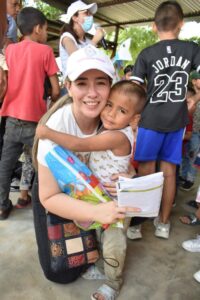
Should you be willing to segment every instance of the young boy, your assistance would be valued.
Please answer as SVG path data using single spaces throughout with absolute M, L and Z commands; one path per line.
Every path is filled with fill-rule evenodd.
M 43 99 L 44 87 L 44 81 L 46 74 L 49 78 L 52 86 L 52 100 L 55 101 L 59 95 L 59 88 L 57 74 L 58 68 L 51 48 L 42 44 L 46 42 L 47 36 L 47 22 L 45 16 L 37 9 L 29 7 L 22 9 L 17 18 L 17 22 L 19 29 L 24 37 L 23 41 L 18 43 L 9 45 L 6 50 L 6 61 L 9 69 L 8 76 L 8 86 L 4 101 L 2 106 L 1 115 L 7 117 L 6 124 L 6 128 L 0 164 L 0 220 L 6 219 L 12 209 L 12 202 L 8 199 L 12 171 L 23 149 L 24 144 L 28 145 L 32 147 L 35 130 L 37 123 L 41 117 L 46 111 L 46 103 Z
M 170 225 L 169 219 L 175 192 L 176 180 L 175 182 L 176 165 L 180 164 L 181 158 L 182 140 L 184 129 L 188 121 L 188 112 L 186 98 L 186 94 L 189 74 L 192 69 L 200 70 L 200 50 L 198 45 L 192 42 L 187 42 L 178 40 L 179 33 L 183 24 L 183 12 L 181 6 L 175 1 L 167 1 L 160 4 L 155 13 L 155 21 L 153 28 L 158 34 L 160 41 L 154 45 L 143 50 L 139 55 L 135 64 L 132 79 L 142 85 L 147 78 L 147 103 L 142 114 L 138 132 L 135 159 L 139 161 L 139 175 L 146 175 L 155 172 L 156 161 L 160 161 L 160 168 L 164 173 L 165 179 L 160 217 L 156 220 L 155 225 L 156 227 L 155 236 L 167 239 L 169 237 Z
M 115 173 L 128 173 L 134 138 L 132 129 L 129 125 L 137 122 L 146 100 L 146 95 L 144 89 L 133 82 L 124 80 L 117 83 L 112 87 L 107 103 L 101 114 L 101 119 L 103 126 L 98 135 L 84 138 L 78 137 L 57 131 L 43 125 L 37 127 L 36 135 L 40 138 L 44 139 L 48 139 L 56 143 L 81 155 L 79 152 L 86 152 L 91 151 L 89 162 L 89 167 L 102 183 L 111 181 L 111 176 Z M 106 277 L 106 284 L 102 285 L 92 296 L 91 299 L 102 299 L 107 293 L 110 298 L 115 299 L 118 294 L 122 284 L 122 277 L 127 246 L 126 237 L 126 232 L 129 221 L 128 218 L 125 222 L 124 230 L 110 227 L 102 233 L 102 240 L 103 256 L 106 261 L 104 264 L 104 269 Z M 87 273 L 82 277 L 89 279 L 91 275 Z M 79 84 L 77 79 L 77 85 Z

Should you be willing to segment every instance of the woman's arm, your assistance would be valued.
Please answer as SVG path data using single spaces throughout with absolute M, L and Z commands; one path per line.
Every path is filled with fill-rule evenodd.
M 37 137 L 41 139 L 48 139 L 59 145 L 72 151 L 78 152 L 103 151 L 108 150 L 117 151 L 116 155 L 126 155 L 130 154 L 130 143 L 128 139 L 123 132 L 116 131 L 109 131 L 105 133 L 86 138 L 81 138 L 68 134 L 59 132 L 49 128 L 43 125 L 38 125 L 36 132 Z
M 62 45 L 66 50 L 68 54 L 69 55 L 70 55 L 77 50 L 78 50 L 78 49 L 74 41 L 69 37 L 67 36 L 63 38 L 61 44 L 62 42 Z
M 85 202 L 81 200 L 74 199 L 65 194 L 61 192 L 56 181 L 48 168 L 40 164 L 38 165 L 39 183 L 39 197 L 42 204 L 47 210 L 61 217 L 82 222 L 87 221 L 96 221 L 102 224 L 110 224 L 115 222 L 119 219 L 123 219 L 125 217 L 125 213 L 129 211 L 140 211 L 136 208 L 132 208 L 118 207 L 116 203 L 113 201 L 106 203 L 95 205 Z

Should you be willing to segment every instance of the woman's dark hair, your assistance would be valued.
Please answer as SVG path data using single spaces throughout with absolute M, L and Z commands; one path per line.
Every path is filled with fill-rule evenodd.
M 166 1 L 162 3 L 161 3 L 156 10 L 154 19 L 156 26 L 159 31 L 170 31 L 177 27 L 178 24 L 183 20 L 184 16 L 182 8 L 178 2 L 174 1 Z
M 20 31 L 22 35 L 30 35 L 33 31 L 34 27 L 38 25 L 43 26 L 47 23 L 47 20 L 43 13 L 39 10 L 33 7 L 24 7 L 20 12 L 17 17 L 17 24 Z
M 75 39 L 78 44 L 80 44 L 79 38 L 78 36 L 74 30 L 73 26 L 73 22 L 72 17 L 69 24 L 65 23 L 62 27 L 60 33 L 61 35 L 66 32 L 69 32 Z M 73 15 L 78 16 L 78 12 Z

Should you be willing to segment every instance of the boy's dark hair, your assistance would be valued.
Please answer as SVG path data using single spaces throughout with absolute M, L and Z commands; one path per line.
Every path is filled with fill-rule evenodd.
M 158 31 L 170 31 L 177 27 L 178 23 L 182 21 L 184 17 L 182 8 L 178 2 L 174 1 L 166 1 L 162 3 L 161 3 L 156 10 L 154 20 Z
M 24 7 L 20 12 L 17 17 L 17 24 L 20 31 L 22 35 L 30 35 L 33 31 L 34 27 L 38 25 L 43 26 L 47 23 L 47 20 L 43 13 L 39 10 L 33 7 Z
M 74 21 L 73 22 L 72 17 L 68 25 L 66 22 L 62 27 L 60 33 L 61 35 L 66 32 L 69 32 L 75 39 L 78 44 L 80 44 L 79 38 L 75 31 L 74 31 L 73 27 Z M 78 12 L 73 15 L 78 16 Z
M 111 93 L 114 92 L 125 95 L 131 99 L 133 99 L 133 95 L 136 95 L 137 97 L 138 98 L 134 98 L 135 104 L 135 112 L 137 113 L 141 113 L 145 105 L 146 101 L 146 93 L 143 87 L 129 80 L 121 80 L 113 85 L 111 89 Z
M 135 66 L 129 64 L 129 65 L 126 66 L 123 71 L 124 71 L 124 75 L 126 75 L 128 73 L 133 71 L 133 67 Z

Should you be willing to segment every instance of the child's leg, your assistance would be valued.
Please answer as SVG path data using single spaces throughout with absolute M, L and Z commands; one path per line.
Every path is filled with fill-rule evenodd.
M 103 257 L 107 262 L 108 263 L 104 262 L 104 269 L 106 277 L 107 277 L 106 284 L 112 288 L 117 291 L 119 291 L 123 282 L 123 275 L 122 277 L 124 266 L 124 261 L 125 263 L 127 245 L 126 232 L 130 222 L 130 217 L 125 220 L 124 228 L 123 229 L 110 227 L 106 230 L 104 231 L 103 236 Z
M 183 155 L 182 158 L 180 171 L 180 175 L 183 179 L 187 180 L 187 176 L 189 168 L 190 161 L 189 159 L 190 145 L 190 141 L 188 141 L 184 146 L 184 150 L 185 150 Z
M 194 163 L 196 158 L 199 151 L 200 146 L 200 142 L 199 133 L 194 132 L 192 135 L 190 142 L 190 150 L 188 155 L 189 157 L 189 165 L 187 177 L 186 179 L 189 181 L 194 183 L 197 171 L 195 167 L 194 168 Z
M 162 172 L 163 170 L 164 176 L 164 181 L 163 192 L 161 209 L 160 220 L 163 223 L 168 223 L 172 207 L 175 195 L 176 189 L 176 165 L 174 164 L 163 161 L 161 161 L 160 168 Z
M 9 193 L 10 189 L 11 177 L 13 170 L 20 155 L 22 151 L 23 144 L 19 142 L 19 138 L 20 132 L 17 126 L 16 127 L 14 121 L 12 122 L 8 117 L 6 125 L 6 129 L 4 137 L 4 141 L 3 145 L 1 158 L 0 163 L 0 214 L 1 215 L 3 220 L 3 211 L 4 211 L 8 210 L 11 205 L 11 203 L 9 199 Z
M 180 164 L 182 155 L 182 145 L 183 129 L 166 134 L 165 138 L 163 142 L 162 148 L 159 154 L 159 160 L 161 161 L 160 165 L 160 169 L 164 174 L 164 183 L 162 201 L 161 210 L 161 214 L 160 219 L 161 223 L 167 224 L 168 222 L 172 206 L 175 195 L 176 185 L 176 164 Z
M 29 194 L 29 189 L 31 188 L 31 184 L 34 173 L 34 169 L 32 164 L 31 149 L 33 149 L 26 145 L 24 147 L 23 157 L 22 170 L 22 171 L 20 183 L 20 196 L 15 207 L 18 208 L 26 208 L 31 202 L 31 197 Z
M 155 173 L 155 169 L 156 163 L 155 161 L 143 161 L 145 162 L 140 161 L 139 164 L 138 170 L 138 174 L 139 176 L 143 176 Z
M 152 130 L 143 128 L 139 128 L 138 131 L 136 146 L 135 155 L 135 161 L 136 159 L 139 163 L 138 170 L 138 175 L 141 176 L 149 175 L 150 174 L 155 173 L 156 169 L 156 161 L 158 157 L 160 149 L 161 149 L 163 141 L 165 137 L 162 133 Z
M 34 171 L 34 169 L 32 165 L 31 150 L 32 149 L 27 146 L 25 146 L 24 149 L 24 161 L 22 165 L 22 174 L 20 182 L 20 194 L 21 192 L 20 198 L 24 200 L 28 200 L 28 192 L 31 186 L 31 182 L 33 177 Z

